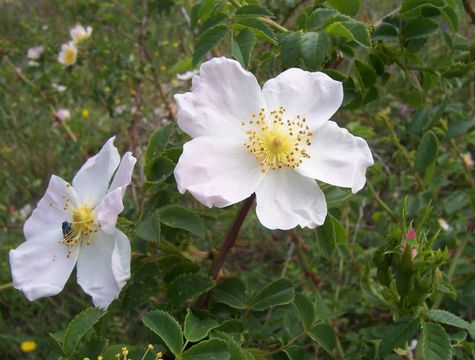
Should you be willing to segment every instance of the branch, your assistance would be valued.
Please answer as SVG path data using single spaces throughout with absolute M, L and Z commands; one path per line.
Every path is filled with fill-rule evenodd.
M 470 3 L 469 0 L 462 0 L 463 5 L 468 15 L 470 16 L 472 24 L 474 24 L 475 26 L 475 10 L 472 8 Z

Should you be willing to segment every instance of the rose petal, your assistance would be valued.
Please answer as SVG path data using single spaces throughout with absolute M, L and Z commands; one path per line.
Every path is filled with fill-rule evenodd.
M 282 169 L 280 170 L 267 172 L 264 180 L 256 191 L 256 213 L 261 223 L 266 227 L 270 229 L 278 229 L 287 230 L 297 226 L 313 228 L 323 224 L 327 213 L 327 207 L 324 195 L 314 180 L 302 176 L 291 169 Z
M 178 108 L 178 123 L 181 129 L 192 137 L 207 136 L 228 136 L 245 140 L 245 136 L 240 124 L 251 118 L 252 113 L 257 113 L 260 108 L 265 108 L 265 101 L 260 87 L 253 74 L 243 69 L 237 61 L 222 57 L 213 59 L 202 64 L 200 70 L 200 75 L 194 76 L 192 91 L 184 94 L 174 95 Z
M 122 192 L 122 197 L 125 193 L 126 187 L 130 184 L 133 170 L 137 160 L 132 154 L 131 152 L 126 152 L 123 156 L 108 191 L 110 192 L 114 191 L 117 187 L 122 187 L 123 191 Z
M 27 239 L 54 230 L 61 230 L 62 221 L 71 221 L 71 215 L 72 207 L 77 205 L 77 196 L 72 186 L 59 177 L 53 175 L 50 180 L 48 187 L 43 197 L 39 202 L 36 208 L 31 215 L 26 221 L 24 225 L 24 234 Z
M 61 226 L 57 228 L 32 237 L 15 249 L 10 251 L 9 256 L 14 288 L 23 292 L 30 301 L 43 297 L 55 295 L 61 292 L 75 265 L 78 255 L 78 247 L 69 248 L 61 243 L 63 237 Z M 69 250 L 71 251 L 70 257 L 66 257 Z
M 181 193 L 188 191 L 201 203 L 209 207 L 213 206 L 224 207 L 242 200 L 250 196 L 256 190 L 263 178 L 259 163 L 251 153 L 245 149 L 243 143 L 230 140 L 230 138 L 199 137 L 185 144 L 184 149 L 174 172 L 178 188 Z
M 130 276 L 130 264 L 131 250 L 129 241 L 125 234 L 118 230 L 111 234 L 107 234 L 101 231 L 97 232 L 89 245 L 85 244 L 82 245 L 80 255 L 78 259 L 77 272 L 78 283 L 85 292 L 92 297 L 95 306 L 101 308 L 107 308 L 113 300 L 118 298 L 121 290 Z
M 298 115 L 305 117 L 310 128 L 314 130 L 326 122 L 338 109 L 342 103 L 343 99 L 343 88 L 342 83 L 334 80 L 324 73 L 318 72 L 308 72 L 296 68 L 292 68 L 283 72 L 276 77 L 267 81 L 263 88 L 264 96 L 269 110 L 274 110 L 279 109 L 282 105 L 286 108 L 285 120 L 295 120 Z
M 125 188 L 119 187 L 114 190 L 114 191 L 107 193 L 95 210 L 97 220 L 101 226 L 102 230 L 108 234 L 112 234 L 115 230 L 116 223 L 118 215 L 122 212 L 124 208 L 122 203 L 123 195 Z
M 110 181 L 120 162 L 120 157 L 116 148 L 113 144 L 115 137 L 111 137 L 106 143 L 99 152 L 98 154 L 88 159 L 78 172 L 74 178 L 72 184 L 81 201 L 85 203 L 91 207 L 95 207 L 101 200 L 108 190 Z
M 312 141 L 312 145 L 307 150 L 311 158 L 303 159 L 302 163 L 297 170 L 301 174 L 333 185 L 351 188 L 353 193 L 358 191 L 363 188 L 366 180 L 365 174 L 367 168 L 374 163 L 372 155 L 367 143 L 364 139 L 351 135 L 346 129 L 338 127 L 334 121 L 329 121 L 315 131 Z

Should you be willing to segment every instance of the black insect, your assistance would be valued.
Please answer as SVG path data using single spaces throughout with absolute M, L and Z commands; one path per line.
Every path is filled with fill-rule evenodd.
M 62 224 L 62 229 L 64 241 L 65 239 L 66 241 L 70 239 L 72 234 L 72 224 L 67 221 L 64 221 Z

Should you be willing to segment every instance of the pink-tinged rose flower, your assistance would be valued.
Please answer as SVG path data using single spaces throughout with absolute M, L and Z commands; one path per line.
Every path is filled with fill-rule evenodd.
M 408 240 L 412 240 L 416 238 L 417 236 L 416 231 L 414 229 L 410 229 L 407 233 L 406 235 L 406 239 Z
M 343 103 L 343 85 L 322 72 L 309 72 L 294 68 L 285 71 L 275 78 L 268 81 L 261 88 L 253 74 L 243 69 L 237 61 L 224 58 L 216 58 L 202 64 L 199 75 L 193 76 L 191 92 L 174 96 L 178 106 L 178 126 L 194 139 L 185 144 L 174 173 L 180 193 L 188 191 L 205 206 L 225 207 L 245 199 L 255 192 L 257 204 L 256 212 L 261 224 L 270 229 L 290 229 L 297 226 L 313 228 L 323 224 L 327 213 L 325 196 L 315 180 L 351 189 L 355 193 L 364 187 L 366 169 L 373 164 L 373 157 L 365 140 L 354 136 L 334 122 L 329 120 Z
M 71 185 L 56 175 L 52 176 L 45 194 L 24 225 L 25 242 L 15 249 L 10 251 L 9 257 L 14 287 L 23 292 L 30 301 L 43 297 L 55 295 L 62 291 L 75 266 L 77 265 L 77 281 L 84 291 L 91 296 L 95 307 L 107 308 L 112 301 L 118 297 L 121 290 L 130 276 L 130 266 L 131 250 L 129 241 L 126 235 L 116 228 L 117 217 L 123 210 L 122 200 L 131 177 L 136 160 L 129 151 L 121 159 L 117 150 L 113 144 L 114 138 L 110 138 L 98 154 L 88 159 L 75 176 Z

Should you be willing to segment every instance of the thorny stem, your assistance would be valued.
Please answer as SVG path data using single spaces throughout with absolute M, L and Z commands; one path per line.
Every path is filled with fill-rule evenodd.
M 470 236 L 466 236 L 460 245 L 457 249 L 455 254 L 451 262 L 448 270 L 447 275 L 449 282 L 451 282 L 456 269 L 458 265 L 462 255 L 468 243 L 471 238 Z M 433 305 L 430 309 L 437 309 L 441 304 L 444 297 L 444 294 L 440 294 L 435 300 Z
M 244 221 L 248 213 L 254 202 L 255 198 L 255 194 L 253 194 L 245 200 L 241 208 L 237 214 L 223 244 L 220 249 L 212 270 L 210 272 L 211 277 L 216 280 L 221 270 L 224 265 L 226 258 L 228 254 L 234 245 L 237 239 L 239 232 Z M 206 292 L 199 301 L 199 307 L 207 307 L 209 300 L 210 292 Z

